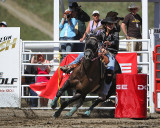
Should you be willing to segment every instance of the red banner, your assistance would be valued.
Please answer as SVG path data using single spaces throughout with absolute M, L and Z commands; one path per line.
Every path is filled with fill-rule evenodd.
M 137 53 L 118 53 L 116 56 L 116 58 L 119 63 L 121 67 L 122 73 L 128 73 L 137 74 Z
M 65 74 L 64 76 L 63 73 L 63 72 L 59 70 L 59 67 L 54 74 L 48 82 L 40 83 L 31 84 L 30 87 L 33 91 L 34 91 L 40 96 L 45 98 L 52 99 L 54 98 L 57 92 L 58 88 L 58 80 L 59 78 L 59 82 L 60 88 L 61 88 L 66 80 L 68 79 L 69 75 Z M 128 72 L 133 73 L 137 72 L 137 54 L 135 53 L 118 53 L 116 57 L 117 61 L 119 62 L 122 69 L 122 73 Z M 67 56 L 66 56 L 62 62 L 61 62 L 60 66 L 68 65 L 70 63 L 75 60 L 75 58 L 79 55 L 75 54 L 71 54 Z

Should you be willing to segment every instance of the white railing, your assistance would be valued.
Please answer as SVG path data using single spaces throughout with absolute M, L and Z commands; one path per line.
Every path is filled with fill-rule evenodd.
M 58 42 L 52 41 L 23 41 L 22 48 L 22 73 L 22 77 L 27 76 L 34 76 L 36 77 L 40 75 L 26 74 L 24 74 L 25 66 L 28 65 L 41 65 L 39 64 L 32 64 L 28 63 L 31 56 L 31 55 L 36 54 L 42 54 L 46 55 L 46 58 L 48 58 L 52 59 L 52 63 L 50 64 L 45 64 L 47 65 L 51 65 L 52 67 L 52 74 L 46 75 L 43 76 L 52 76 L 53 74 L 56 70 L 59 65 L 59 44 L 62 43 L 81 43 L 78 41 L 56 41 Z M 153 89 L 152 89 L 154 85 L 152 75 L 153 72 L 150 70 L 154 70 L 152 68 L 153 63 L 152 58 L 152 48 L 153 46 L 151 44 L 150 39 L 142 39 L 137 40 L 129 40 L 130 43 L 131 41 L 132 51 L 132 52 L 141 53 L 142 56 L 137 58 L 137 65 L 138 67 L 142 67 L 142 73 L 144 73 L 148 75 L 148 81 L 147 104 L 147 108 L 150 109 L 150 112 L 153 112 L 153 108 L 151 107 L 154 107 L 153 101 L 153 97 L 152 92 L 153 94 Z M 120 40 L 120 49 L 119 53 L 126 53 L 129 51 L 126 51 L 126 43 L 129 41 L 127 40 Z M 136 42 L 142 42 L 143 46 L 143 47 L 142 51 L 133 51 L 133 43 L 135 43 Z M 29 96 L 24 95 L 24 88 L 26 88 L 30 86 L 28 85 L 22 84 L 22 93 L 21 98 L 39 98 L 39 96 Z M 97 107 L 94 109 L 115 109 L 115 107 Z M 61 52 L 61 54 L 78 54 L 81 52 Z M 50 107 L 45 108 L 39 107 L 33 109 L 50 109 Z M 88 96 L 85 98 L 96 98 L 99 96 Z M 61 98 L 71 98 L 71 96 L 61 96 Z M 86 109 L 89 107 L 80 107 L 80 109 Z M 115 98 L 115 96 L 111 96 L 111 98 Z M 69 107 L 65 109 L 71 109 L 71 107 Z M 32 51 L 33 52 L 28 52 L 28 51 Z M 26 58 L 27 58 L 28 55 L 28 61 Z M 26 60 L 24 61 L 23 61 L 24 59 Z

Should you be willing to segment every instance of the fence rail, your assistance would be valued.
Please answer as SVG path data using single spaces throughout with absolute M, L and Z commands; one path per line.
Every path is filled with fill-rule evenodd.
M 59 65 L 59 61 L 58 63 L 59 58 L 59 44 L 62 43 L 81 43 L 78 41 L 23 41 L 22 48 L 22 77 L 31 76 L 35 76 L 35 77 L 40 76 L 42 75 L 24 74 L 25 66 L 30 65 L 42 65 L 40 64 L 34 64 L 24 62 L 24 61 L 28 61 L 29 62 L 31 55 L 38 54 L 43 54 L 47 56 L 51 54 L 53 58 L 52 63 L 44 65 L 51 65 L 53 70 L 52 74 L 46 75 L 43 76 L 52 76 L 55 70 Z M 152 96 L 151 96 L 153 92 L 152 91 L 153 83 L 151 82 L 153 78 L 152 77 L 151 70 L 153 70 L 153 69 L 149 67 L 152 67 L 152 52 L 151 48 L 152 46 L 149 39 L 140 39 L 136 40 L 120 40 L 120 49 L 119 53 L 128 53 L 128 51 L 126 51 L 126 44 L 127 42 L 131 42 L 132 50 L 132 52 L 140 53 L 142 55 L 142 59 L 137 60 L 137 66 L 144 67 L 145 70 L 142 70 L 142 73 L 146 73 L 148 76 L 148 84 L 147 101 L 147 108 L 149 109 L 154 105 L 152 105 L 153 103 Z M 33 96 L 25 95 L 24 91 L 25 89 L 23 88 L 27 88 L 30 86 L 28 85 L 22 84 L 22 91 L 21 98 L 29 99 L 30 98 L 39 98 L 39 96 Z M 135 43 L 136 42 L 142 42 L 143 46 L 144 46 L 142 50 L 143 51 L 133 51 L 133 43 Z M 61 52 L 60 54 L 78 54 L 82 52 L 80 52 Z M 97 107 L 94 109 L 115 109 L 115 107 Z M 96 98 L 99 96 L 88 96 L 86 98 Z M 71 98 L 71 96 L 61 96 L 61 98 Z M 116 97 L 114 96 L 109 97 L 113 99 Z M 80 107 L 80 109 L 85 109 L 85 107 Z M 71 109 L 71 107 L 67 108 L 65 109 Z M 33 109 L 38 109 L 39 107 L 35 108 Z M 50 107 L 46 107 L 49 109 L 50 109 Z M 31 52 L 26 52 L 26 51 L 30 51 Z M 29 57 L 28 58 L 28 59 L 25 58 Z M 48 49 L 50 50 L 45 50 Z

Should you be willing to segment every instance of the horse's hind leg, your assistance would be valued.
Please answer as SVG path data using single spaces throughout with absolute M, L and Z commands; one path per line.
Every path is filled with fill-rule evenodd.
M 68 79 L 64 84 L 62 88 L 61 89 L 57 91 L 57 93 L 55 97 L 52 101 L 51 104 L 51 108 L 53 109 L 57 106 L 57 102 L 60 96 L 62 96 L 63 92 L 69 88 L 67 87 L 71 87 L 69 86 L 70 84 Z
M 59 117 L 63 109 L 73 102 L 81 98 L 82 96 L 80 93 L 76 93 L 72 98 L 62 103 L 61 107 L 55 112 L 54 116 L 55 118 Z
M 67 117 L 71 117 L 77 110 L 83 103 L 85 99 L 86 96 L 83 96 L 79 101 L 77 105 L 70 110 L 66 115 Z
M 83 115 L 84 116 L 89 117 L 91 112 L 94 108 L 96 106 L 101 102 L 104 102 L 104 100 L 99 98 L 97 99 L 96 100 L 92 105 Z

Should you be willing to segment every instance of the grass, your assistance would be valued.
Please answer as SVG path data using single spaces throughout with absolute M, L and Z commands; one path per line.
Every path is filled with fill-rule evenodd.
M 38 30 L 21 22 L 16 18 L 11 15 L 10 14 L 7 10 L 2 7 L 0 7 L 0 13 L 1 21 L 6 21 L 8 25 L 8 27 L 20 27 L 20 34 L 21 34 L 20 36 L 22 40 L 51 40 L 51 38 L 47 35 L 46 35 Z
M 89 14 L 92 19 L 92 17 L 91 15 L 94 10 L 99 10 L 100 12 L 100 18 L 102 19 L 106 17 L 107 12 L 111 11 L 115 11 L 119 13 L 118 17 L 123 17 L 129 13 L 127 10 L 127 8 L 130 3 L 128 2 L 87 2 L 81 2 L 77 3 L 82 6 L 80 7 Z M 51 24 L 53 24 L 53 0 L 13 0 L 15 1 L 20 5 L 25 8 L 32 12 Z M 16 19 L 13 20 L 15 21 L 14 23 L 12 19 L 15 17 L 10 18 L 10 16 L 6 11 L 5 14 L 8 17 L 6 18 L 1 16 L 2 12 L 0 15 L 2 19 L 5 19 L 9 25 L 14 26 L 20 26 L 22 32 L 21 37 L 26 40 L 37 40 L 35 39 L 41 40 L 43 37 L 43 40 L 50 39 L 50 38 L 46 36 L 37 30 L 28 26 L 25 25 Z M 149 28 L 153 28 L 154 26 L 154 4 L 153 2 L 149 2 L 149 8 L 148 12 L 149 20 Z M 68 7 L 68 0 L 63 0 L 64 2 L 65 9 L 69 8 Z M 62 18 L 61 7 L 60 5 L 60 19 Z M 141 7 L 141 2 L 137 2 L 135 3 Z M 142 15 L 142 13 L 141 8 L 138 13 L 141 15 Z M 120 35 L 124 34 L 121 31 Z M 87 26 L 87 23 L 86 24 Z
M 15 1 L 20 5 L 25 8 L 32 12 L 40 17 L 44 20 L 52 24 L 53 24 L 53 0 L 13 0 Z
M 107 12 L 111 11 L 115 11 L 119 13 L 119 17 L 120 16 L 124 17 L 127 13 L 128 14 L 127 8 L 130 3 L 128 2 L 93 2 L 79 2 L 78 4 L 82 6 L 80 7 L 84 10 L 91 16 L 93 10 L 99 10 L 101 15 L 101 18 L 104 18 L 106 16 Z M 45 20 L 52 24 L 53 22 L 53 0 L 14 0 L 19 4 L 25 8 L 31 11 L 39 16 Z M 154 13 L 154 4 L 153 2 L 149 2 L 149 8 L 148 12 L 149 18 L 149 28 L 151 28 L 153 27 Z M 65 9 L 69 8 L 68 7 L 68 0 L 63 0 L 64 2 Z M 135 3 L 141 7 L 141 2 L 135 2 Z M 139 14 L 142 15 L 142 12 L 140 8 Z M 62 15 L 60 11 L 60 19 L 61 19 Z M 61 7 L 60 5 L 60 10 L 61 12 Z

